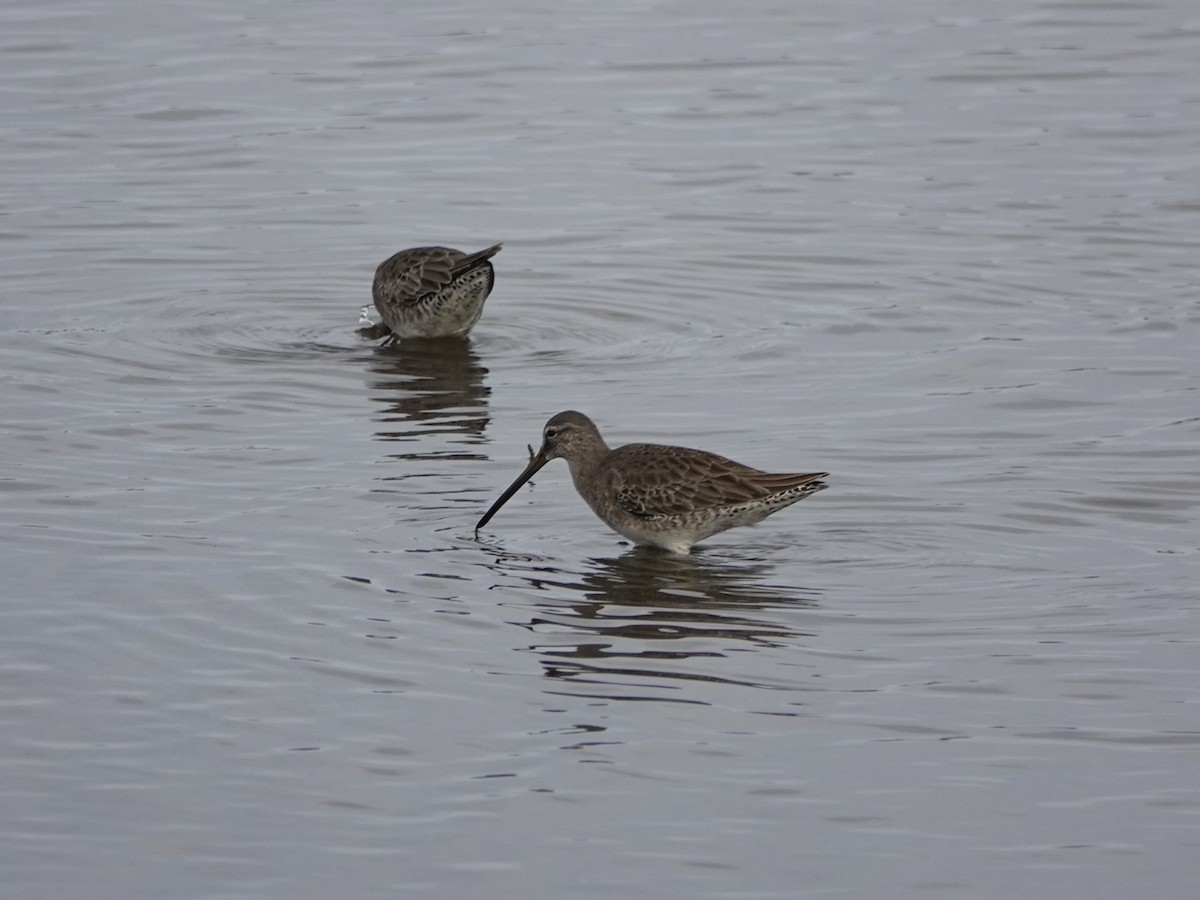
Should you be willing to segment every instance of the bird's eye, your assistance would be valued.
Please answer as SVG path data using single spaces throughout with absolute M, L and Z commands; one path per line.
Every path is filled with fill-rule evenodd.
M 547 428 L 545 431 L 545 437 L 548 439 L 554 439 L 558 434 L 557 428 Z

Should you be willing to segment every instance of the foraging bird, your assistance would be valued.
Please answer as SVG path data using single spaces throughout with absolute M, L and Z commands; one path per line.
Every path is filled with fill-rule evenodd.
M 637 544 L 653 545 L 677 554 L 688 554 L 693 544 L 732 527 L 755 524 L 771 514 L 825 488 L 825 472 L 802 474 L 773 474 L 754 469 L 715 454 L 683 447 L 638 443 L 610 450 L 593 421 L 578 411 L 562 411 L 544 425 L 542 446 L 521 474 L 478 521 L 476 532 L 544 465 L 555 458 L 566 458 L 575 488 L 595 513 L 615 531 Z
M 383 322 L 359 332 L 373 339 L 390 334 L 391 339 L 465 336 L 480 318 L 484 303 L 494 284 L 494 270 L 489 260 L 502 248 L 500 243 L 471 254 L 440 246 L 414 248 L 398 252 L 377 267 L 373 284 L 373 302 Z

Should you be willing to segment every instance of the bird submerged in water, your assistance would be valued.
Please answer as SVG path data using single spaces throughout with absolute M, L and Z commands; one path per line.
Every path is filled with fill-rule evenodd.
M 544 465 L 555 458 L 566 458 L 576 490 L 599 517 L 615 531 L 637 544 L 656 546 L 676 554 L 688 554 L 695 543 L 729 528 L 757 523 L 769 515 L 827 487 L 822 480 L 828 473 L 770 474 L 705 451 L 666 445 L 637 443 L 610 450 L 596 426 L 584 413 L 566 410 L 552 417 L 544 426 L 542 446 L 527 467 L 476 524 L 476 532 Z
M 503 246 L 498 244 L 477 252 L 466 254 L 454 249 L 440 246 L 414 248 L 398 252 L 377 267 L 373 284 L 373 300 L 383 322 L 360 330 L 362 336 L 373 339 L 388 336 L 392 341 L 409 338 L 461 337 L 466 335 L 480 318 L 484 303 L 494 286 L 494 269 L 489 261 Z

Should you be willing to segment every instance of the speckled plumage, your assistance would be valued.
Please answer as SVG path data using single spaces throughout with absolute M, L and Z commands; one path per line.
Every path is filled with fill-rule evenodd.
M 475 253 L 465 254 L 455 249 L 437 246 L 408 249 L 395 254 L 377 267 L 373 284 L 373 302 L 383 320 L 381 325 L 363 331 L 368 337 L 381 337 L 390 332 L 392 339 L 465 336 L 480 318 L 484 303 L 494 284 L 494 271 L 489 259 L 502 249 L 500 243 Z
M 638 544 L 650 544 L 680 554 L 688 554 L 694 543 L 735 526 L 749 525 L 826 487 L 820 479 L 829 473 L 787 474 L 767 473 L 705 451 L 666 445 L 637 443 L 610 450 L 593 422 L 580 412 L 566 411 L 553 416 L 543 429 L 543 444 L 528 466 L 479 521 L 475 530 L 481 529 L 533 474 L 552 459 L 566 458 L 576 489 L 597 515 L 614 530 Z

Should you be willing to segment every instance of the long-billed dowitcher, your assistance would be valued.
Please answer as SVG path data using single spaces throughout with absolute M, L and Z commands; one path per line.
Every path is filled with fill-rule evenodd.
M 754 469 L 713 453 L 681 447 L 639 443 L 610 450 L 596 426 L 584 413 L 566 410 L 552 417 L 544 426 L 542 446 L 526 468 L 476 524 L 476 532 L 544 465 L 555 458 L 566 458 L 576 490 L 598 516 L 614 530 L 637 544 L 653 545 L 678 554 L 688 554 L 694 543 L 732 527 L 754 524 L 773 513 L 827 487 L 821 479 L 829 473 L 773 474 Z
M 472 254 L 441 246 L 414 248 L 398 252 L 377 267 L 373 284 L 373 302 L 383 320 L 380 324 L 360 331 L 365 337 L 375 338 L 391 334 L 391 339 L 465 336 L 480 318 L 484 303 L 494 284 L 494 271 L 489 259 L 502 249 L 500 243 Z

